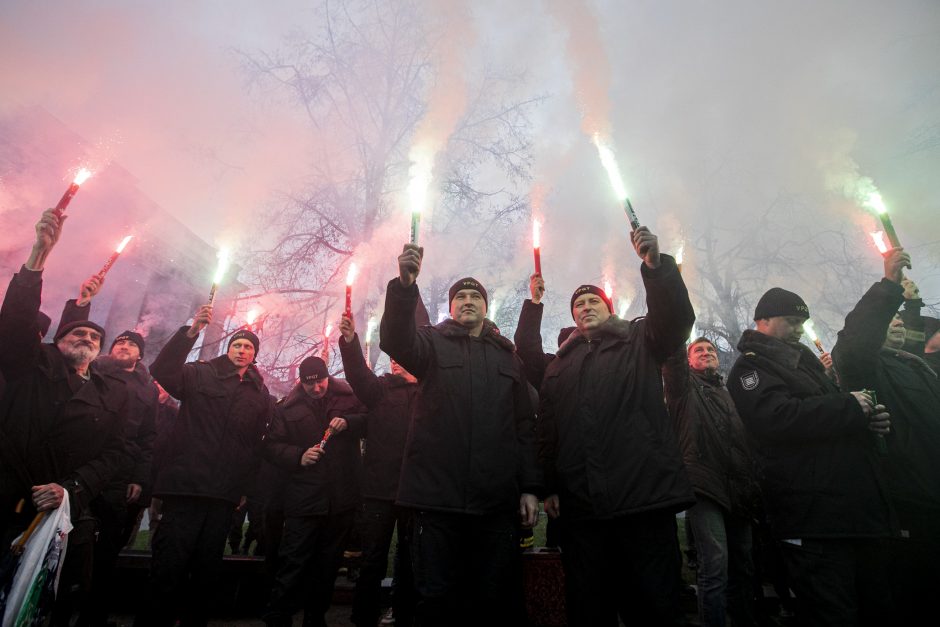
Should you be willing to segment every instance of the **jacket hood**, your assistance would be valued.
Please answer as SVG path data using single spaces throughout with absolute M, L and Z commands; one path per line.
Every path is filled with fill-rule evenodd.
M 344 380 L 330 376 L 326 395 L 320 399 L 315 399 L 309 396 L 300 382 L 296 383 L 290 392 L 282 401 L 285 407 L 300 403 L 305 403 L 325 399 L 329 396 L 352 396 L 354 393 L 350 385 Z
M 818 361 L 812 351 L 801 343 L 791 344 L 752 329 L 744 330 L 737 347 L 741 353 L 753 352 L 763 356 L 770 360 L 795 370 L 798 366 L 801 356 L 811 356 L 813 363 Z M 824 368 L 820 362 L 820 369 Z
M 621 319 L 614 313 L 603 323 L 596 330 L 597 336 L 601 338 L 606 337 L 610 337 L 618 339 L 628 339 L 631 333 L 632 326 L 634 321 Z M 576 345 L 586 341 L 582 333 L 579 328 L 575 328 L 561 346 L 558 351 L 557 356 L 563 356 L 573 350 Z
M 493 322 L 488 319 L 484 319 L 480 339 L 488 342 L 497 347 L 510 352 L 515 350 L 514 344 L 509 340 L 501 335 L 498 327 Z M 469 336 L 469 330 L 465 327 L 452 319 L 449 318 L 434 326 L 436 330 L 446 337 L 465 337 Z

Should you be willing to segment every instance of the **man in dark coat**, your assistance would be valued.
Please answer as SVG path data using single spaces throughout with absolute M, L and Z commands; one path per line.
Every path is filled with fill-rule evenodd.
M 782 288 L 772 288 L 761 297 L 754 314 L 757 330 L 745 330 L 737 347 L 742 353 L 730 372 L 727 387 L 753 442 L 762 473 L 761 484 L 768 521 L 780 546 L 797 600 L 798 619 L 805 625 L 854 625 L 863 619 L 879 625 L 892 624 L 891 592 L 883 574 L 884 540 L 892 535 L 892 513 L 876 451 L 876 438 L 887 431 L 891 422 L 881 406 L 874 407 L 869 396 L 861 392 L 843 393 L 826 375 L 822 363 L 810 349 L 799 342 L 810 311 L 801 297 Z
M 364 359 L 353 318 L 344 316 L 340 324 L 341 337 L 339 345 L 346 377 L 354 393 L 369 410 L 365 424 L 365 448 L 363 459 L 362 503 L 360 529 L 363 551 L 363 559 L 354 597 L 352 622 L 357 625 L 372 627 L 376 625 L 380 611 L 380 585 L 387 571 L 388 554 L 393 532 L 397 528 L 398 543 L 396 552 L 393 606 L 396 627 L 408 627 L 413 621 L 414 610 L 413 579 L 411 575 L 409 538 L 410 510 L 395 505 L 402 460 L 411 413 L 418 387 L 415 377 L 395 362 L 391 362 L 391 372 L 378 377 L 372 371 Z
M 685 343 L 695 318 L 687 291 L 673 257 L 660 254 L 657 238 L 644 226 L 632 232 L 632 244 L 642 260 L 641 273 L 647 292 L 648 316 L 629 322 L 615 316 L 609 297 L 594 285 L 582 285 L 571 296 L 571 311 L 577 327 L 548 366 L 541 389 L 542 456 L 547 484 L 546 512 L 565 519 L 561 548 L 566 579 L 569 625 L 616 626 L 619 614 L 625 621 L 648 625 L 680 625 L 681 559 L 674 515 L 695 503 L 672 425 L 665 407 L 660 369 L 664 361 Z
M 111 482 L 89 506 L 97 522 L 97 535 L 94 552 L 94 568 L 91 594 L 83 604 L 80 624 L 105 625 L 108 617 L 107 597 L 113 583 L 112 579 L 119 552 L 126 544 L 136 524 L 140 511 L 149 504 L 152 485 L 151 474 L 154 441 L 156 436 L 156 417 L 158 406 L 158 394 L 157 389 L 147 369 L 141 362 L 144 344 L 143 337 L 133 331 L 125 331 L 112 342 L 110 354 L 96 359 L 92 367 L 124 382 L 128 392 L 128 420 L 125 437 L 136 446 L 135 460 L 126 472 L 114 477 Z
M 92 322 L 76 321 L 58 329 L 53 344 L 42 344 L 38 325 L 44 262 L 58 240 L 65 217 L 53 209 L 45 211 L 36 228 L 36 241 L 26 263 L 11 281 L 0 310 L 0 368 L 6 382 L 0 406 L 0 553 L 6 553 L 12 539 L 27 526 L 37 512 L 59 508 L 67 491 L 73 526 L 62 572 L 55 616 L 56 624 L 67 624 L 72 609 L 73 591 L 86 593 L 90 585 L 95 523 L 88 506 L 114 478 L 127 470 L 135 453 L 124 439 L 127 420 L 127 394 L 123 382 L 90 366 L 104 338 L 104 329 Z
M 265 458 L 285 471 L 283 501 L 285 519 L 277 569 L 268 609 L 263 618 L 267 625 L 277 627 L 292 625 L 292 615 L 303 606 L 305 627 L 325 627 L 324 616 L 330 605 L 334 585 L 345 545 L 353 526 L 356 508 L 359 504 L 360 448 L 364 407 L 357 400 L 348 384 L 330 376 L 323 360 L 318 357 L 309 357 L 300 364 L 300 380 L 287 397 L 277 404 L 265 446 Z
M 412 415 L 398 490 L 398 504 L 412 509 L 412 565 L 419 598 L 415 618 L 418 625 L 519 624 L 513 605 L 517 601 L 518 517 L 526 526 L 534 526 L 538 513 L 537 493 L 542 487 L 536 460 L 534 415 L 519 361 L 511 344 L 486 317 L 487 292 L 475 278 L 460 279 L 449 289 L 450 318 L 432 327 L 415 328 L 415 310 L 420 298 L 417 283 L 424 249 L 407 243 L 399 259 L 399 277 L 389 281 L 381 327 L 381 349 L 419 380 L 419 388 Z
M 885 254 L 885 277 L 871 287 L 847 317 L 833 352 L 842 383 L 852 389 L 872 389 L 891 414 L 891 432 L 886 438 L 887 456 L 883 459 L 888 485 L 898 516 L 902 537 L 892 542 L 891 570 L 894 582 L 894 599 L 900 618 L 897 624 L 914 624 L 930 611 L 940 578 L 940 471 L 936 468 L 940 454 L 940 382 L 935 371 L 921 358 L 902 349 L 907 346 L 904 322 L 896 314 L 905 297 L 902 282 L 902 268 L 910 264 L 910 256 L 899 248 Z
M 755 625 L 753 598 L 752 521 L 759 496 L 754 469 L 743 425 L 718 371 L 719 361 L 716 346 L 704 336 L 691 341 L 688 348 L 670 357 L 662 368 L 668 409 L 675 422 L 683 458 L 697 502 L 686 514 L 693 532 L 698 560 L 697 570 L 699 620 L 706 626 L 725 626 L 727 612 L 736 627 Z
M 262 441 L 272 410 L 269 393 L 254 363 L 260 342 L 252 331 L 241 329 L 231 336 L 226 354 L 211 360 L 185 363 L 200 332 L 211 322 L 212 308 L 205 304 L 194 316 L 193 325 L 181 327 L 163 348 L 151 367 L 152 376 L 181 403 L 153 491 L 154 496 L 162 499 L 162 518 L 152 540 L 153 554 L 151 566 L 152 606 L 137 619 L 170 626 L 178 617 L 185 625 L 206 625 L 212 593 L 221 569 L 225 543 L 233 512 L 246 494 L 249 479 L 254 476 L 259 463 Z

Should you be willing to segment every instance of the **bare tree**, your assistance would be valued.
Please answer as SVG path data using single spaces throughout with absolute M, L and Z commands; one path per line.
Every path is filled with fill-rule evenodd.
M 276 296 L 285 304 L 276 319 L 267 320 L 263 366 L 275 376 L 288 375 L 304 356 L 321 347 L 329 309 L 334 308 L 348 259 L 364 244 L 370 242 L 395 212 L 394 200 L 407 183 L 410 140 L 425 111 L 423 97 L 434 78 L 431 44 L 436 36 L 415 1 L 384 3 L 362 0 L 321 3 L 323 30 L 313 33 L 296 32 L 288 38 L 282 51 L 241 53 L 250 83 L 260 96 L 288 99 L 304 110 L 310 125 L 312 167 L 303 190 L 281 192 L 261 218 L 266 232 L 274 235 L 270 246 L 257 247 L 245 264 L 251 269 L 244 281 L 254 288 L 243 299 Z M 441 199 L 429 224 L 432 234 L 463 233 L 474 238 L 475 257 L 467 260 L 468 270 L 488 259 L 491 264 L 510 254 L 500 243 L 508 224 L 528 214 L 528 206 L 516 188 L 528 181 L 531 163 L 529 113 L 539 97 L 518 97 L 522 77 L 488 70 L 472 87 L 465 112 L 438 163 Z M 436 276 L 422 287 L 432 315 L 446 293 L 447 277 Z M 367 314 L 379 304 L 376 298 L 356 301 L 356 313 Z M 364 277 L 367 286 L 378 289 L 378 277 Z M 362 336 L 366 316 L 356 316 Z

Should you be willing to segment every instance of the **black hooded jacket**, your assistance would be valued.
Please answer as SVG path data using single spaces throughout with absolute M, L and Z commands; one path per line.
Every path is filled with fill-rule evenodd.
M 298 382 L 286 398 L 276 404 L 273 420 L 265 444 L 265 458 L 284 472 L 284 483 L 282 493 L 284 513 L 288 516 L 309 516 L 342 513 L 355 508 L 359 502 L 359 482 L 361 471 L 360 441 L 365 408 L 361 405 L 346 382 L 330 377 L 326 395 L 319 399 L 313 399 Z M 331 421 L 334 417 L 343 417 L 348 424 L 345 430 L 331 435 L 326 443 L 322 457 L 313 465 L 301 466 L 301 458 L 306 450 L 320 443 Z
M 160 467 L 153 492 L 154 496 L 191 496 L 213 498 L 236 503 L 247 493 L 249 480 L 256 474 L 263 437 L 272 412 L 272 401 L 261 375 L 252 364 L 241 379 L 236 368 L 226 354 L 208 361 L 184 362 L 196 340 L 185 335 L 189 327 L 182 327 L 163 348 L 151 367 L 151 374 L 181 405 L 166 446 L 166 455 L 160 462 Z
M 366 440 L 363 465 L 362 495 L 368 498 L 393 501 L 397 498 L 399 478 L 412 409 L 418 386 L 402 377 L 389 373 L 377 377 L 367 365 L 363 357 L 357 334 L 349 344 L 341 337 L 339 343 L 347 380 L 356 396 L 369 410 L 365 423 L 364 436 Z
M 935 371 L 921 358 L 913 354 L 883 346 L 889 325 L 903 299 L 903 287 L 884 278 L 870 288 L 847 317 L 845 325 L 833 350 L 833 356 L 844 385 L 851 389 L 872 389 L 891 415 L 891 432 L 886 438 L 888 454 L 884 461 L 890 491 L 897 507 L 902 528 L 912 534 L 919 530 L 911 528 L 928 516 L 932 517 L 933 534 L 940 528 L 940 471 L 937 467 L 937 458 L 940 453 L 940 381 Z
M 648 316 L 628 322 L 612 315 L 588 341 L 578 329 L 570 335 L 546 369 L 540 394 L 541 400 L 539 416 L 542 427 L 542 457 L 549 493 L 558 493 L 563 516 L 570 518 L 607 519 L 654 510 L 680 511 L 695 503 L 692 491 L 680 454 L 674 427 L 666 411 L 660 369 L 666 358 L 680 348 L 690 333 L 694 316 L 688 293 L 672 257 L 661 254 L 662 265 L 654 271 L 643 265 L 641 271 L 647 292 Z
M 418 378 L 419 384 L 406 445 L 398 494 L 398 504 L 415 508 L 473 514 L 516 511 L 521 493 L 539 494 L 542 482 L 537 463 L 534 415 L 519 360 L 510 341 L 500 335 L 497 327 L 486 319 L 480 337 L 471 337 L 467 328 L 449 319 L 437 325 L 416 329 L 415 310 L 420 295 L 416 284 L 405 289 L 397 278 L 388 283 L 385 309 L 381 324 L 381 349 Z
M 768 518 L 777 539 L 886 537 L 892 534 L 894 520 L 876 452 L 875 435 L 868 430 L 868 419 L 851 393 L 843 392 L 826 376 L 824 368 L 817 356 L 803 344 L 788 343 L 753 330 L 745 330 L 738 345 L 741 354 L 729 374 L 727 386 L 743 422 L 752 439 L 761 469 L 761 486 Z

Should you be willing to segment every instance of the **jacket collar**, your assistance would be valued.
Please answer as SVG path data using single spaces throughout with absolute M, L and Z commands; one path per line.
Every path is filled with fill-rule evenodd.
M 285 408 L 291 406 L 299 404 L 312 404 L 321 401 L 325 401 L 335 396 L 348 396 L 354 394 L 352 388 L 346 381 L 330 376 L 329 383 L 326 394 L 322 398 L 316 399 L 310 396 L 303 387 L 302 383 L 298 382 L 284 399 L 283 404 Z
M 899 349 L 895 349 L 884 346 L 881 349 L 882 354 L 890 355 L 899 358 L 899 359 L 913 362 L 919 367 L 926 371 L 935 378 L 938 377 L 937 373 L 926 360 L 914 354 Z
M 225 378 L 238 375 L 238 370 L 226 354 L 220 356 L 208 361 L 219 378 Z M 263 387 L 263 378 L 254 364 L 251 364 L 245 372 L 244 379 L 250 381 L 260 391 Z
M 752 329 L 747 329 L 743 333 L 737 347 L 742 353 L 753 352 L 783 366 L 794 370 L 798 367 L 801 357 L 810 356 L 811 361 L 818 362 L 811 350 L 800 343 L 792 344 L 762 333 Z
M 119 363 L 108 355 L 98 357 L 92 364 L 92 367 L 99 372 L 108 375 L 115 376 L 123 380 L 131 379 L 142 384 L 149 384 L 151 380 L 147 367 L 140 360 L 136 363 L 133 371 L 126 371 L 119 364 Z
M 616 314 L 612 314 L 609 318 L 596 329 L 596 339 L 608 338 L 625 340 L 630 338 L 633 321 L 621 319 Z M 586 339 L 579 328 L 575 328 L 559 349 L 557 354 L 560 358 L 573 350 L 575 346 L 586 342 Z
M 509 352 L 513 352 L 515 348 L 512 342 L 501 335 L 499 329 L 493 322 L 488 319 L 484 319 L 480 339 Z M 445 337 L 469 337 L 469 330 L 465 327 L 452 319 L 448 318 L 433 327 Z
M 700 372 L 690 368 L 689 370 L 696 379 L 704 383 L 713 387 L 721 387 L 723 384 L 723 378 L 721 374 L 716 371 L 715 373 Z

